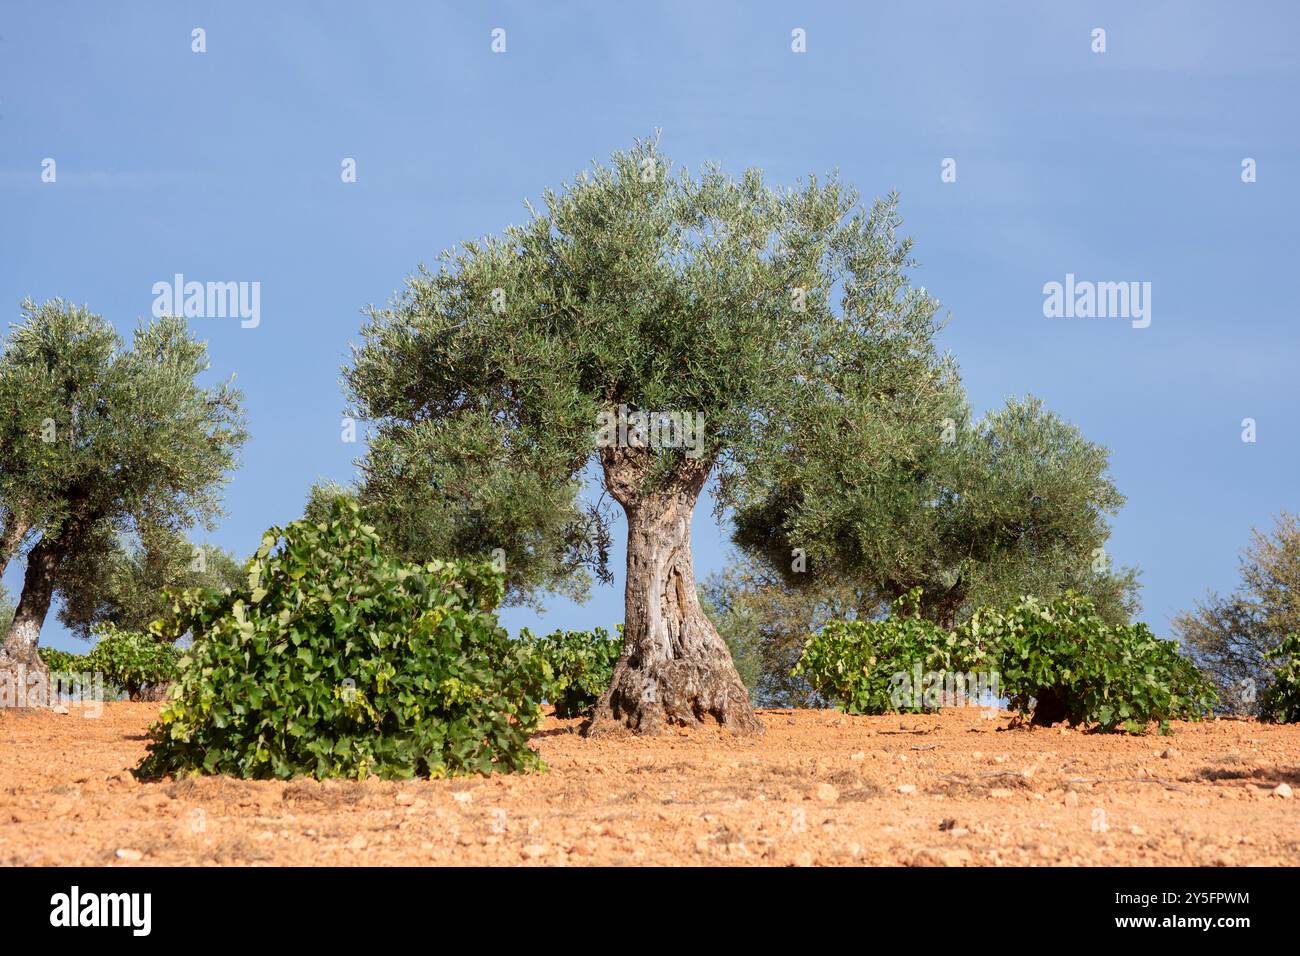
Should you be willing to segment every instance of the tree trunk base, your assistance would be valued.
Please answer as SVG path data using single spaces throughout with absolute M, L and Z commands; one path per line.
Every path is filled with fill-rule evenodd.
M 646 479 L 655 461 L 640 447 L 602 447 L 600 453 L 608 491 L 623 505 L 628 521 L 623 652 L 614 668 L 611 683 L 597 703 L 585 731 L 588 736 L 624 734 L 656 735 L 671 725 L 697 728 L 711 721 L 737 735 L 757 735 L 765 729 L 750 706 L 748 693 L 737 673 L 729 649 L 699 604 L 692 562 L 690 534 L 694 505 L 711 469 L 710 462 L 686 458 L 679 461 L 671 477 L 653 494 L 646 494 Z
M 34 654 L 30 659 L 12 657 L 0 651 L 0 709 L 11 708 L 33 708 L 46 709 L 54 706 L 49 669 L 39 657 Z
M 43 537 L 28 555 L 21 595 L 0 650 L 0 706 L 51 707 L 53 694 L 48 668 L 38 653 L 39 636 L 53 596 L 55 578 L 66 549 L 65 540 Z
M 748 695 L 729 659 L 723 663 L 679 659 L 645 666 L 633 667 L 625 660 L 619 661 L 609 688 L 596 704 L 592 716 L 584 731 L 587 736 L 657 735 L 670 726 L 694 728 L 715 724 L 737 735 L 761 735 L 765 728 L 750 706 Z

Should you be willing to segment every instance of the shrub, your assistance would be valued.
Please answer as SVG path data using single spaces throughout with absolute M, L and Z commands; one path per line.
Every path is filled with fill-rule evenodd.
M 88 656 L 46 647 L 38 647 L 38 654 L 51 673 L 68 674 L 81 674 L 92 670 L 88 663 Z
M 318 521 L 301 520 L 267 532 L 249 565 L 246 586 L 223 592 L 191 591 L 177 597 L 173 616 L 155 626 L 166 637 L 191 631 L 195 641 L 182 660 L 180 677 L 152 732 L 154 739 L 137 774 L 144 776 L 197 771 L 251 778 L 287 778 L 299 775 L 401 778 L 523 770 L 542 767 L 528 740 L 541 721 L 540 696 L 549 678 L 545 663 L 527 647 L 510 640 L 492 612 L 504 593 L 503 576 L 486 563 L 434 561 L 421 566 L 399 562 L 385 553 L 373 528 L 362 523 L 356 503 L 341 499 Z
M 970 640 L 986 648 L 998 668 L 1002 690 L 1009 696 L 1012 707 L 1028 714 L 1033 700 L 1033 722 L 1043 724 L 1066 720 L 1075 725 L 1089 724 L 1107 732 L 1121 727 L 1131 733 L 1143 732 L 1150 722 L 1158 722 L 1161 733 L 1168 733 L 1170 718 L 1200 719 L 1212 706 L 1216 694 L 1191 661 L 1179 655 L 1176 643 L 1158 638 L 1143 624 L 1108 626 L 1089 601 L 1069 592 L 1047 605 L 1027 596 L 1004 610 L 979 608 L 962 627 Z
M 94 632 L 98 638 L 93 648 L 84 658 L 87 670 L 102 673 L 106 683 L 122 688 L 131 700 L 140 700 L 146 688 L 156 688 L 176 679 L 179 651 L 169 643 L 164 643 L 155 635 L 119 629 L 111 624 L 98 624 Z
M 67 696 L 73 699 L 83 700 L 89 694 L 102 693 L 107 700 L 119 697 L 121 692 L 115 687 L 101 683 L 96 685 L 93 675 L 95 670 L 87 655 L 38 646 L 38 654 L 49 671 L 49 689 L 52 698 Z
M 552 676 L 545 695 L 554 706 L 556 717 L 568 718 L 589 715 L 600 695 L 609 687 L 614 667 L 622 651 L 622 624 L 613 637 L 605 628 L 597 628 L 592 631 L 557 631 L 543 637 L 535 636 L 526 628 L 521 629 L 519 639 L 532 647 L 549 665 Z
M 947 702 L 938 690 L 952 688 L 966 693 L 989 686 L 973 681 L 931 682 L 928 676 L 995 672 L 995 689 L 1009 698 L 1010 705 L 1042 725 L 1064 720 L 1109 731 L 1121 728 L 1136 734 L 1154 722 L 1167 734 L 1171 718 L 1198 719 L 1211 709 L 1215 692 L 1193 663 L 1179 654 L 1175 643 L 1157 638 L 1144 624 L 1108 626 L 1088 600 L 1069 592 L 1046 606 L 1029 596 L 1004 609 L 980 608 L 952 633 L 916 616 L 916 592 L 901 601 L 904 612 L 882 620 L 831 621 L 807 642 L 794 674 L 804 676 L 822 697 L 838 702 L 849 713 L 876 714 L 899 710 L 932 710 Z M 1281 667 L 1276 688 L 1286 686 Z M 924 690 L 916 682 L 926 674 Z
M 1283 638 L 1277 647 L 1265 653 L 1265 659 L 1271 663 L 1275 662 L 1272 681 L 1261 697 L 1259 713 L 1262 720 L 1278 723 L 1289 723 L 1300 721 L 1300 634 L 1292 633 Z
M 936 709 L 943 702 L 936 694 L 926 694 L 923 675 L 943 673 L 949 676 L 975 666 L 981 659 L 982 651 L 956 632 L 949 632 L 917 614 L 919 592 L 912 592 L 899 603 L 903 612 L 881 620 L 832 620 L 806 642 L 802 656 L 791 674 L 804 677 L 818 694 L 852 714 L 879 714 L 896 711 L 916 712 Z

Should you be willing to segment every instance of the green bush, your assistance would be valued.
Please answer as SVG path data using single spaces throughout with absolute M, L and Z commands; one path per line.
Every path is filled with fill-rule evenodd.
M 38 654 L 51 673 L 70 674 L 80 674 L 92 671 L 86 656 L 56 649 L 45 647 L 38 647 Z
M 80 654 L 44 647 L 38 648 L 38 653 L 52 674 L 75 675 L 99 673 L 102 677 L 107 696 L 115 697 L 125 692 L 131 699 L 139 699 L 144 689 L 166 684 L 176 678 L 179 652 L 153 635 L 119 629 L 110 624 L 99 624 L 94 630 L 99 639 L 87 654 Z
M 172 644 L 161 641 L 156 635 L 119 629 L 111 624 L 99 624 L 94 630 L 98 640 L 84 659 L 88 670 L 102 673 L 105 683 L 121 688 L 131 700 L 140 700 L 143 689 L 168 683 L 176 678 L 179 653 Z
M 1158 722 L 1161 733 L 1168 733 L 1170 719 L 1198 719 L 1208 712 L 1215 698 L 1212 688 L 1191 661 L 1179 655 L 1176 643 L 1158 638 L 1143 624 L 1108 626 L 1089 601 L 1069 592 L 1047 605 L 1027 596 L 1004 610 L 979 608 L 961 628 L 971 641 L 985 648 L 1000 674 L 1001 688 L 1014 708 L 1029 714 L 1033 699 L 1033 721 L 1040 724 L 1066 720 L 1075 725 L 1086 724 L 1108 732 L 1121 728 L 1131 733 L 1143 732 L 1151 722 Z
M 1029 596 L 1004 609 L 981 608 L 951 633 L 916 615 L 916 592 L 900 601 L 904 612 L 879 621 L 832 621 L 808 641 L 793 674 L 804 676 L 818 694 L 854 714 L 877 714 L 902 710 L 932 710 L 947 703 L 941 692 L 953 688 L 967 697 L 989 690 L 1008 698 L 1011 706 L 1041 724 L 1064 720 L 1108 731 L 1142 732 L 1153 721 L 1167 734 L 1170 719 L 1198 719 L 1209 711 L 1216 696 L 1206 679 L 1172 642 L 1157 638 L 1144 624 L 1109 626 L 1087 599 L 1069 593 L 1045 606 Z M 1283 675 L 1291 671 L 1280 667 L 1277 688 L 1288 686 Z M 945 675 L 948 682 L 931 682 L 929 675 Z
M 1265 653 L 1265 658 L 1271 663 L 1275 662 L 1272 681 L 1260 698 L 1260 719 L 1276 723 L 1291 723 L 1300 721 L 1300 634 L 1293 633 L 1286 636 L 1277 647 Z
M 300 775 L 401 778 L 525 770 L 543 766 L 528 740 L 541 721 L 540 696 L 550 678 L 546 665 L 529 647 L 510 640 L 493 613 L 504 592 L 503 577 L 488 564 L 435 561 L 425 565 L 405 564 L 386 555 L 373 528 L 362 523 L 356 503 L 341 499 L 320 522 L 303 520 L 268 531 L 249 565 L 246 587 L 222 592 L 187 592 L 176 599 L 173 617 L 155 627 L 166 637 L 191 631 L 195 641 L 182 660 L 180 676 L 152 731 L 154 739 L 138 772 L 142 777 L 189 772 L 224 773 L 247 778 L 287 778 Z
M 554 705 L 556 717 L 569 718 L 588 715 L 599 697 L 609 686 L 615 665 L 621 653 L 623 644 L 623 627 L 620 623 L 614 636 L 602 627 L 590 631 L 557 631 L 543 637 L 533 635 L 527 628 L 521 629 L 519 640 L 532 647 L 549 665 L 552 677 L 544 696 Z
M 953 675 L 973 669 L 983 658 L 982 650 L 959 633 L 946 631 L 917 613 L 919 593 L 914 591 L 899 601 L 901 612 L 882 620 L 832 620 L 807 641 L 802 655 L 791 674 L 804 677 L 817 694 L 852 714 L 879 714 L 898 711 L 917 712 L 937 709 L 943 701 L 925 675 L 938 674 Z

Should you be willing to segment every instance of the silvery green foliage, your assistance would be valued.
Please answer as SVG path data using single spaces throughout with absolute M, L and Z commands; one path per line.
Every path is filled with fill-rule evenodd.
M 605 577 L 610 514 L 578 495 L 594 457 L 597 414 L 616 407 L 703 415 L 702 460 L 713 470 L 720 506 L 759 507 L 788 482 L 793 451 L 800 448 L 825 460 L 800 476 L 809 501 L 822 501 L 847 464 L 849 481 L 908 472 L 951 398 L 952 369 L 934 352 L 936 301 L 907 282 L 910 242 L 899 238 L 896 196 L 861 208 L 857 194 L 833 177 L 775 189 L 754 169 L 734 178 L 709 165 L 696 174 L 674 168 L 649 140 L 547 193 L 523 224 L 466 244 L 417 271 L 387 307 L 372 308 L 346 376 L 356 415 L 373 426 L 359 497 L 389 538 L 407 556 L 507 554 L 506 581 L 515 600 L 549 588 L 582 594 L 592 573 Z M 645 479 L 647 494 L 670 485 L 685 449 L 660 448 Z M 815 508 L 791 522 L 789 536 L 829 544 L 826 515 Z
M 101 522 L 116 527 L 146 520 L 183 527 L 219 514 L 219 492 L 246 436 L 240 394 L 229 381 L 203 386 L 195 380 L 209 368 L 206 344 L 189 332 L 183 319 L 167 317 L 137 327 L 127 344 L 108 321 L 84 308 L 56 299 L 40 305 L 23 302 L 23 321 L 11 329 L 0 355 L 0 423 L 4 431 L 0 464 L 0 499 L 9 511 L 22 514 L 40 530 L 60 530 L 73 519 L 89 528 Z
M 950 383 L 952 404 L 944 417 L 951 428 L 945 437 L 937 416 L 928 437 L 923 433 L 889 468 L 881 469 L 852 442 L 836 442 L 836 432 L 812 433 L 792 446 L 765 499 L 753 499 L 738 513 L 735 539 L 745 552 L 781 572 L 785 585 L 831 596 L 848 582 L 866 594 L 861 611 L 896 600 L 916 587 L 922 589 L 921 615 L 952 628 L 980 605 L 999 605 L 1030 594 L 1049 601 L 1069 588 L 1090 597 L 1108 622 L 1121 623 L 1137 610 L 1136 571 L 1111 568 L 1103 550 L 1109 535 L 1108 517 L 1125 501 L 1108 474 L 1108 452 L 1033 398 L 1014 400 L 974 421 L 955 383 Z M 790 554 L 798 546 L 809 554 L 806 571 L 791 571 Z M 851 435 L 856 423 L 846 419 L 842 429 Z
M 100 592 L 80 587 L 97 576 L 84 574 L 120 548 L 120 535 L 155 527 L 175 532 L 212 520 L 219 512 L 219 495 L 246 435 L 240 395 L 230 382 L 203 385 L 198 379 L 209 368 L 207 345 L 191 333 L 182 319 L 168 316 L 137 326 L 128 344 L 103 317 L 55 298 L 40 306 L 29 300 L 23 303 L 23 321 L 11 328 L 0 354 L 0 515 L 3 519 L 5 563 L 22 547 L 28 547 L 23 589 L 0 658 L 34 661 L 36 644 L 55 592 L 88 610 L 87 623 L 100 619 Z
M 1241 583 L 1228 595 L 1212 594 L 1174 619 L 1174 630 L 1192 658 L 1210 676 L 1219 691 L 1222 708 L 1264 716 L 1264 698 L 1288 656 L 1278 648 L 1300 631 L 1300 605 L 1295 596 L 1300 593 L 1300 516 L 1285 511 L 1278 515 L 1272 528 L 1255 530 L 1240 560 Z
M 58 613 L 59 621 L 80 637 L 88 637 L 99 624 L 112 624 L 121 629 L 144 632 L 169 606 L 165 590 L 195 587 L 221 588 L 237 585 L 243 576 L 242 565 L 231 553 L 210 545 L 197 546 L 176 529 L 145 522 L 127 537 L 102 529 L 107 538 L 66 559 L 59 573 L 59 591 L 62 598 Z

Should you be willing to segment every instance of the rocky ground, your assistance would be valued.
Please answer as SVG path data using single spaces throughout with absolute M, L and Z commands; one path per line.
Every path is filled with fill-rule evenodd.
M 740 740 L 707 730 L 649 739 L 587 740 L 577 733 L 578 722 L 549 719 L 534 741 L 550 767 L 544 774 L 400 783 L 331 781 L 256 782 L 214 777 L 140 784 L 128 773 L 145 751 L 147 727 L 160 705 L 122 702 L 106 704 L 101 716 L 20 711 L 0 712 L 0 863 L 11 865 L 150 865 L 412 864 L 495 865 L 672 864 L 805 865 L 1274 865 L 1300 862 L 1300 726 L 1278 727 L 1237 720 L 1175 725 L 1173 736 L 1133 737 L 1011 727 L 1011 716 L 970 709 L 929 716 L 850 717 L 831 711 L 764 711 L 762 738 Z

